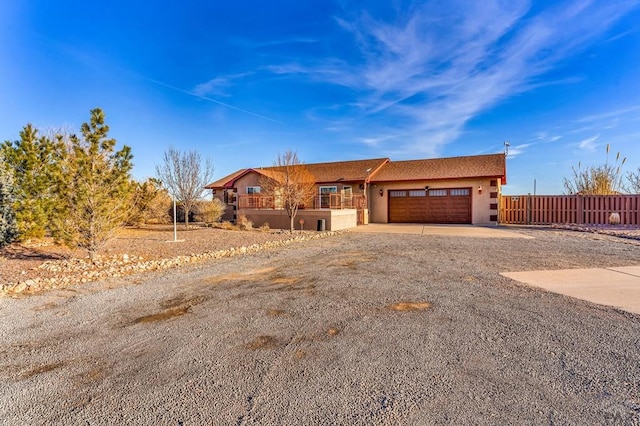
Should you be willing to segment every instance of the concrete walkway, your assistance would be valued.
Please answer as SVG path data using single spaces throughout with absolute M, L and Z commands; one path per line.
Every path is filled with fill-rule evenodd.
M 611 306 L 636 314 L 640 314 L 640 266 L 623 267 L 563 270 L 552 270 L 517 272 L 505 272 L 501 275 L 526 284 L 553 292 L 599 304 Z
M 516 238 L 531 239 L 532 237 L 509 231 L 499 227 L 466 225 L 436 225 L 414 224 L 379 224 L 377 223 L 359 226 L 350 230 L 351 232 L 374 233 L 411 234 L 449 236 L 478 237 L 476 238 Z

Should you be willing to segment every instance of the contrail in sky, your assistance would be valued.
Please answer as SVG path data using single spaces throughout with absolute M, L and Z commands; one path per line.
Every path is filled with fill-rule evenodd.
M 199 98 L 203 100 L 207 101 L 247 114 L 263 119 L 282 125 L 285 125 L 285 123 L 276 120 L 256 113 L 239 108 L 234 106 L 214 99 L 199 95 L 195 93 L 175 87 L 159 81 L 151 79 L 147 79 L 151 82 L 164 87 L 195 97 Z

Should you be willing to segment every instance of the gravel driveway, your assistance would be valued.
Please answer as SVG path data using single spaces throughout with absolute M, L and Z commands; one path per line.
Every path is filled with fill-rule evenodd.
M 0 298 L 0 424 L 129 424 L 160 425 L 205 424 L 237 425 L 256 424 L 640 424 L 640 316 L 523 286 L 498 274 L 505 271 L 623 266 L 640 264 L 640 246 L 637 241 L 567 231 L 521 229 L 535 239 L 503 239 L 350 233 L 162 273 L 111 280 L 21 299 Z

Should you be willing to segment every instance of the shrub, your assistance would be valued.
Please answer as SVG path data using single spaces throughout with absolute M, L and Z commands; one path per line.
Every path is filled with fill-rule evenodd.
M 226 210 L 226 205 L 220 200 L 215 198 L 211 201 L 206 201 L 199 203 L 196 207 L 197 213 L 196 217 L 201 221 L 209 225 L 214 223 L 219 222 Z
M 13 208 L 14 196 L 14 186 L 13 175 L 5 163 L 2 153 L 0 151 L 0 248 L 14 241 L 18 235 L 18 230 L 15 213 Z
M 236 221 L 236 224 L 240 230 L 252 230 L 253 228 L 253 223 L 244 215 L 239 215 Z
M 269 232 L 270 230 L 270 226 L 268 222 L 264 222 L 259 228 L 260 231 L 265 232 Z

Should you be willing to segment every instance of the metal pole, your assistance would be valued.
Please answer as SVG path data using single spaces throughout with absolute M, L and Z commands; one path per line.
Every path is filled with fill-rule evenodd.
M 173 201 L 173 206 L 174 226 L 174 242 L 177 242 L 177 218 L 176 199 L 174 194 Z

